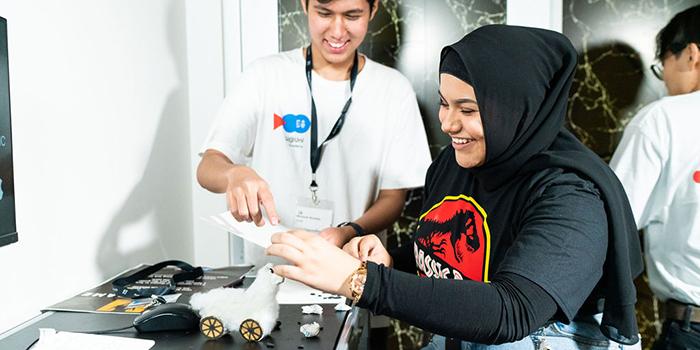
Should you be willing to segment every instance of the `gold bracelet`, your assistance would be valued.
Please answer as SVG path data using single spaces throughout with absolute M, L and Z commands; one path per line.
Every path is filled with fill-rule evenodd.
M 351 292 L 352 304 L 351 306 L 355 306 L 361 298 L 364 290 L 364 286 L 366 282 L 367 272 L 367 262 L 363 261 L 356 271 L 353 272 L 349 279 L 349 288 Z

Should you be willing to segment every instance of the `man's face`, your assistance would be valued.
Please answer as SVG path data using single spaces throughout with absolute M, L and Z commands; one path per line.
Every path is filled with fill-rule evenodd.
M 679 54 L 675 55 L 670 52 L 667 53 L 662 62 L 663 66 L 663 79 L 668 91 L 668 95 L 675 95 L 686 94 L 697 90 L 700 86 L 700 51 L 697 44 L 691 43 L 682 51 Z
M 373 7 L 375 11 L 370 13 L 369 1 L 365 0 L 336 0 L 323 4 L 317 0 L 301 0 L 303 6 L 306 10 L 308 1 L 308 9 L 307 9 L 309 32 L 314 49 L 318 51 L 326 62 L 332 64 L 340 64 L 352 60 L 354 52 L 361 44 L 367 32 L 369 22 L 376 11 L 377 6 Z

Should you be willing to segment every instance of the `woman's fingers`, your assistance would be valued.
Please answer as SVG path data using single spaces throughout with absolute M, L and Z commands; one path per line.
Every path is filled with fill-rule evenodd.
M 347 253 L 356 258 L 359 259 L 359 244 L 362 239 L 362 237 L 356 237 L 352 239 L 349 242 L 344 245 L 343 250 Z
M 310 232 L 299 230 L 291 230 L 293 231 L 275 233 L 271 237 L 271 246 L 267 248 L 267 254 L 281 257 L 298 266 L 311 261 L 320 253 L 317 246 L 313 242 L 314 239 L 326 242 L 315 234 Z M 319 248 L 324 250 L 324 247 Z
M 290 230 L 289 233 L 299 238 L 304 241 L 307 241 L 312 240 L 316 238 L 320 238 L 317 234 L 310 232 L 302 230 Z M 322 239 L 321 237 L 321 240 L 326 241 Z
M 269 255 L 281 257 L 289 261 L 290 265 L 279 265 L 274 267 L 274 272 L 283 277 L 292 279 L 324 291 L 348 296 L 348 292 L 344 288 L 348 276 L 357 268 L 360 263 L 358 259 L 353 257 L 346 252 L 329 243 L 314 233 L 303 231 L 288 231 L 274 234 L 271 238 L 272 243 L 265 252 Z
M 282 243 L 272 243 L 266 250 L 266 254 L 269 255 L 280 257 L 286 260 L 295 265 L 303 265 L 307 258 L 300 250 L 290 245 Z
M 272 235 L 271 238 L 271 243 L 276 244 L 283 244 L 291 246 L 304 253 L 307 249 L 307 244 L 300 238 L 290 232 L 280 232 Z
M 298 267 L 290 265 L 277 265 L 272 268 L 274 273 L 282 277 L 297 281 L 304 283 L 304 274 L 302 269 Z
M 361 261 L 365 261 L 370 256 L 372 251 L 375 247 L 376 246 L 376 242 L 372 239 L 369 237 L 367 237 L 361 241 L 358 248 L 359 252 L 359 258 Z

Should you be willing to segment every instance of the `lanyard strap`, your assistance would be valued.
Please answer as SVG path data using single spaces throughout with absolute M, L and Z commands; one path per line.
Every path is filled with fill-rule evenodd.
M 311 46 L 309 46 L 306 53 L 306 76 L 311 96 L 311 133 L 310 156 L 310 160 L 312 172 L 312 180 L 310 185 L 310 189 L 312 193 L 312 199 L 314 203 L 318 204 L 318 200 L 316 194 L 318 187 L 316 180 L 316 172 L 320 163 L 323 149 L 326 143 L 331 140 L 339 134 L 343 126 L 347 112 L 352 102 L 352 93 L 358 73 L 358 53 L 355 51 L 350 77 L 350 87 L 351 95 L 344 106 L 339 117 L 325 141 L 318 145 L 318 137 L 317 114 L 312 88 L 312 72 L 313 66 Z

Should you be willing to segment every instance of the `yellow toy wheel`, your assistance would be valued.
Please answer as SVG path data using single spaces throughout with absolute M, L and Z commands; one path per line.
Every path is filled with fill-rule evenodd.
M 227 332 L 221 321 L 217 318 L 212 316 L 204 317 L 200 322 L 200 330 L 203 335 L 209 339 L 217 339 L 222 337 Z
M 257 321 L 251 319 L 247 319 L 242 322 L 239 330 L 242 337 L 246 340 L 250 342 L 257 342 L 262 338 L 263 332 L 261 327 Z

